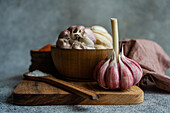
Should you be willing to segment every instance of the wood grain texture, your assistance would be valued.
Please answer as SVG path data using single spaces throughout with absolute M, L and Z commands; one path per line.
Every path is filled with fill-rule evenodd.
M 99 99 L 101 97 L 94 92 L 95 91 L 89 90 L 86 88 L 82 87 L 79 85 L 73 84 L 64 80 L 53 77 L 52 75 L 42 76 L 36 77 L 38 76 L 29 76 L 28 73 L 25 73 L 24 76 L 25 78 L 30 80 L 34 80 L 47 83 L 51 85 L 53 85 L 57 87 L 65 90 L 72 93 L 82 97 L 87 98 L 93 100 Z
M 66 77 L 70 78 L 85 79 L 93 80 L 93 71 L 95 67 L 98 63 L 100 61 L 106 58 L 107 54 L 112 52 L 112 49 L 104 49 L 96 50 L 98 49 L 90 50 L 85 50 L 67 49 L 62 49 L 55 47 L 57 46 L 52 46 L 51 50 L 52 54 L 52 58 L 55 66 L 57 70 L 60 74 L 60 76 L 64 75 Z
M 142 102 L 143 102 L 144 97 L 144 93 L 143 92 L 140 88 L 136 86 L 132 86 L 130 89 L 126 90 L 105 90 L 99 87 L 96 82 L 70 82 L 72 83 L 80 86 L 92 91 L 94 91 L 101 96 L 99 100 L 90 100 L 86 98 L 81 97 L 74 94 L 72 94 L 66 91 L 43 82 L 27 80 L 22 80 L 16 88 L 14 89 L 13 94 L 13 103 L 19 105 L 66 105 L 118 105 L 125 104 L 123 105 L 132 104 L 138 104 Z

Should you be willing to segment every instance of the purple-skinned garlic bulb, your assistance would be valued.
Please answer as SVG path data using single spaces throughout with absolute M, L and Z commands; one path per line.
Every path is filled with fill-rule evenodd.
M 94 79 L 96 80 L 99 85 L 100 86 L 106 89 L 128 89 L 132 86 L 138 83 L 142 77 L 143 72 L 142 69 L 139 64 L 135 61 L 124 56 L 123 49 L 123 47 L 122 46 L 122 50 L 118 57 L 119 63 L 117 63 L 117 59 L 114 50 L 113 51 L 113 55 L 109 58 L 107 57 L 103 60 L 98 63 L 95 68 L 93 74 Z

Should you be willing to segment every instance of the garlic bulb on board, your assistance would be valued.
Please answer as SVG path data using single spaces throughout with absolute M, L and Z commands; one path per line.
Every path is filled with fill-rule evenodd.
M 94 71 L 93 75 L 95 80 L 97 81 L 100 86 L 106 89 L 127 89 L 134 85 L 138 83 L 142 77 L 143 72 L 142 69 L 139 64 L 135 61 L 124 56 L 123 50 L 123 46 L 120 54 L 119 55 L 119 63 L 117 64 L 116 58 L 114 50 L 113 49 L 113 54 L 109 59 L 108 57 L 97 64 L 94 70 Z

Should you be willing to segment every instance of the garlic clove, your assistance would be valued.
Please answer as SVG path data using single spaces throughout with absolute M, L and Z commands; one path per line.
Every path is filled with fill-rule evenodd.
M 122 45 L 122 49 L 121 58 L 122 62 L 127 66 L 132 73 L 134 80 L 134 85 L 138 83 L 142 77 L 143 72 L 141 66 L 135 61 L 124 56 L 123 46 Z
M 78 33 L 83 33 L 86 28 L 85 26 L 81 25 L 77 27 L 78 32 L 77 30 Z
M 108 48 L 103 45 L 100 45 L 96 44 L 94 45 L 95 49 L 106 49 Z
M 140 65 L 135 62 L 135 61 L 124 56 L 121 57 L 123 58 L 121 58 L 125 65 L 129 66 L 128 67 L 131 71 L 134 78 L 134 85 L 138 83 L 139 82 L 141 78 L 143 73 L 142 69 L 139 69 L 142 67 L 138 66 Z
M 96 31 L 93 31 L 94 33 L 99 34 L 103 36 L 112 43 L 113 43 L 112 36 L 108 33 Z
M 97 74 L 102 65 L 108 60 L 108 57 L 106 57 L 106 58 L 98 63 L 95 68 L 93 72 L 93 76 L 94 80 L 97 80 Z
M 127 89 L 131 87 L 134 83 L 134 79 L 132 73 L 126 65 L 122 62 L 121 57 L 119 54 L 119 63 L 120 77 L 120 88 L 123 89 Z
M 85 45 L 89 47 L 94 48 L 94 44 L 93 41 L 84 35 L 83 36 L 83 37 L 79 39 L 80 42 L 85 43 Z
M 100 34 L 96 33 L 94 33 L 94 34 L 96 38 L 96 44 L 100 45 L 104 45 L 106 47 L 110 49 L 111 48 L 113 48 L 112 43 L 110 41 Z
M 68 30 L 72 33 L 77 27 L 76 25 L 72 25 L 74 26 L 70 26 L 67 30 Z
M 94 49 L 96 48 L 92 47 L 86 46 L 86 49 Z
M 88 37 L 90 39 L 95 43 L 96 43 L 96 38 L 93 32 L 90 28 L 85 28 L 85 31 L 84 36 Z
M 57 47 L 61 48 L 70 49 L 71 47 L 71 46 L 68 40 L 64 38 L 61 38 L 57 40 L 56 45 Z
M 106 29 L 104 27 L 96 25 L 92 26 L 91 29 L 92 31 L 96 31 L 101 32 L 108 33 Z
M 120 77 L 119 79 L 119 73 L 117 63 L 115 59 L 116 59 L 114 56 L 114 60 L 111 61 L 107 69 L 106 73 L 105 77 L 106 75 L 106 84 L 108 89 L 118 89 L 119 87 L 119 81 Z
M 63 31 L 59 34 L 58 39 L 63 38 L 67 39 L 68 41 L 70 38 L 70 31 L 69 30 L 65 30 Z
M 72 48 L 75 49 L 83 49 L 83 47 L 81 43 L 76 40 L 72 43 Z
M 106 86 L 105 76 L 106 70 L 109 64 L 110 60 L 109 58 L 101 67 L 98 72 L 97 75 L 97 81 L 100 86 L 104 88 L 108 88 Z

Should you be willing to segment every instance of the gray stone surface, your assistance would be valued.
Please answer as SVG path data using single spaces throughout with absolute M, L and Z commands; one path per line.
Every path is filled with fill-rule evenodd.
M 112 112 L 125 113 L 123 112 L 131 113 L 135 112 L 162 113 L 170 113 L 170 95 L 167 93 L 152 86 L 143 89 L 145 93 L 145 98 L 143 103 L 137 105 L 101 106 L 36 106 L 32 107 L 28 106 L 20 106 L 12 105 L 9 96 L 11 95 L 12 91 L 22 78 L 22 73 L 27 71 L 30 64 L 30 57 L 29 53 L 31 49 L 39 48 L 49 43 L 55 44 L 56 38 L 60 31 L 72 25 L 83 25 L 87 26 L 96 25 L 101 25 L 105 27 L 111 32 L 110 17 L 117 17 L 119 22 L 119 29 L 120 39 L 127 38 L 143 38 L 155 41 L 156 42 L 161 45 L 168 55 L 170 55 L 170 46 L 169 42 L 170 32 L 170 0 L 127 0 L 129 1 L 121 0 L 0 0 L 0 64 L 0 112 L 47 112 L 93 112 L 91 113 L 100 112 Z M 170 71 L 168 71 L 166 75 L 170 75 Z

